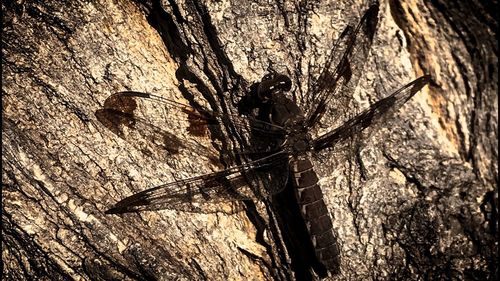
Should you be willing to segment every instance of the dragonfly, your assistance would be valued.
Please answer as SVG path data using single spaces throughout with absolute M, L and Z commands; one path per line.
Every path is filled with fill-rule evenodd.
M 379 4 L 373 4 L 364 14 L 357 25 L 346 27 L 334 45 L 318 78 L 309 90 L 307 96 L 313 97 L 314 102 L 304 108 L 290 97 L 293 81 L 286 75 L 275 72 L 266 74 L 261 80 L 253 84 L 237 104 L 239 115 L 206 110 L 196 110 L 189 106 L 154 94 L 132 91 L 118 92 L 107 98 L 102 109 L 96 110 L 96 118 L 116 135 L 127 139 L 138 148 L 148 153 L 147 146 L 160 146 L 165 152 L 167 158 L 183 150 L 191 150 L 201 155 L 210 149 L 197 142 L 186 141 L 151 124 L 141 117 L 138 108 L 147 103 L 159 105 L 164 108 L 170 117 L 185 120 L 189 125 L 188 131 L 197 136 L 203 136 L 228 124 L 248 134 L 250 145 L 228 152 L 224 156 L 208 158 L 214 164 L 224 157 L 242 158 L 241 163 L 224 168 L 219 171 L 158 185 L 126 197 L 107 210 L 105 214 L 119 214 L 149 210 L 173 209 L 184 210 L 205 204 L 219 204 L 243 200 L 264 198 L 278 194 L 288 185 L 292 187 L 317 258 L 329 272 L 338 273 L 340 269 L 340 250 L 330 214 L 324 200 L 312 159 L 321 151 L 334 149 L 337 145 L 372 128 L 380 126 L 426 85 L 431 81 L 431 76 L 424 75 L 396 90 L 337 127 L 318 136 L 313 135 L 324 116 L 332 107 L 337 97 L 351 93 L 356 84 L 371 46 L 378 20 Z M 140 137 L 149 138 L 147 145 L 138 141 Z M 134 130 L 136 135 L 126 133 Z M 260 185 L 255 182 L 266 183 Z

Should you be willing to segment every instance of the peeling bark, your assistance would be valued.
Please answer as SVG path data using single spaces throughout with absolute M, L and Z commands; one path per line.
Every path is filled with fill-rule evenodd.
M 216 166 L 186 151 L 177 156 L 146 155 L 100 124 L 94 114 L 112 93 L 125 90 L 152 92 L 196 107 L 236 114 L 235 104 L 248 87 L 271 69 L 291 76 L 294 92 L 301 105 L 310 102 L 304 95 L 318 75 L 333 43 L 347 24 L 355 24 L 369 5 L 358 1 L 338 3 L 315 2 L 185 1 L 54 2 L 9 1 L 2 4 L 3 19 L 2 96 L 3 103 L 2 158 L 2 247 L 3 277 L 7 280 L 104 280 L 243 279 L 272 280 L 315 279 L 317 274 L 300 254 L 303 233 L 287 233 L 288 225 L 278 207 L 287 200 L 244 202 L 237 213 L 191 213 L 171 210 L 112 216 L 103 213 L 115 201 L 156 184 L 216 170 Z M 326 125 L 337 125 L 414 78 L 428 72 L 434 82 L 367 138 L 357 140 L 324 154 L 319 169 L 320 182 L 341 243 L 342 259 L 341 272 L 330 279 L 353 280 L 431 279 L 498 280 L 498 148 L 498 55 L 496 0 L 489 6 L 476 1 L 454 4 L 439 0 L 429 1 L 382 1 L 378 30 L 355 95 L 335 109 Z M 214 131 L 211 135 L 197 140 L 217 151 L 229 150 L 238 143 L 238 136 Z M 172 117 L 154 107 L 148 113 L 167 131 L 185 138 L 184 129 L 170 124 Z M 220 159 L 223 165 L 233 164 L 234 159 Z

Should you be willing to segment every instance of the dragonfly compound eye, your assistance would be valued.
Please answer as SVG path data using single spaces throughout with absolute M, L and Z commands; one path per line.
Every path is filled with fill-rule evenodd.
M 289 91 L 291 88 L 291 81 L 289 77 L 285 75 L 277 74 L 274 75 L 268 74 L 262 80 L 259 84 L 257 92 L 258 96 L 262 101 L 266 101 L 272 98 L 272 94 L 278 91 Z

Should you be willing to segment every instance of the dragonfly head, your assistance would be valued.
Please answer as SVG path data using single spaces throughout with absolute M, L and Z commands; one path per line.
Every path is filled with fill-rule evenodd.
M 238 103 L 238 113 L 245 115 L 259 115 L 258 113 L 254 113 L 255 110 L 264 112 L 264 116 L 273 106 L 273 102 L 276 97 L 276 94 L 288 91 L 291 89 L 292 82 L 288 76 L 276 73 L 272 73 L 264 76 L 261 81 L 251 85 L 250 90 Z M 262 120 L 267 122 L 270 120 Z
M 271 73 L 264 76 L 258 86 L 257 91 L 258 98 L 263 102 L 266 102 L 272 99 L 273 94 L 280 91 L 285 92 L 290 90 L 292 85 L 291 79 L 285 75 L 275 73 Z

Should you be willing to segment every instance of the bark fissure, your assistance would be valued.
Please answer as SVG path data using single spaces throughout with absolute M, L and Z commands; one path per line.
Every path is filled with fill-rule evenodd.
M 140 151 L 101 124 L 94 114 L 111 94 L 126 89 L 157 94 L 189 105 L 197 112 L 237 113 L 236 104 L 268 70 L 290 75 L 294 96 L 305 109 L 315 98 L 306 96 L 329 56 L 334 39 L 348 24 L 353 25 L 367 7 L 365 1 L 334 2 L 316 1 L 197 1 L 90 1 L 58 2 L 9 1 L 2 4 L 2 118 L 2 259 L 4 280 L 224 280 L 272 280 L 317 279 L 327 274 L 312 261 L 307 233 L 297 219 L 301 215 L 290 203 L 294 197 L 289 191 L 262 202 L 244 202 L 245 210 L 232 215 L 196 213 L 168 210 L 126 215 L 104 215 L 104 211 L 123 197 L 169 180 L 210 172 L 212 165 L 193 149 L 181 149 L 179 156 L 166 151 Z M 340 146 L 322 155 L 317 168 L 321 186 L 339 241 L 342 261 L 340 273 L 328 278 L 338 280 L 382 280 L 425 279 L 498 280 L 498 95 L 497 1 L 456 3 L 438 0 L 413 2 L 382 1 L 375 40 L 357 88 L 332 101 L 331 116 L 340 120 L 327 120 L 320 131 L 336 125 L 385 95 L 373 89 L 393 89 L 426 72 L 433 77 L 431 85 L 416 96 L 389 122 L 382 124 L 385 133 L 373 133 L 361 147 Z M 186 135 L 184 126 L 172 122 L 169 114 L 152 107 L 144 110 L 167 123 L 155 125 L 182 139 L 194 137 L 199 143 L 223 153 L 246 146 L 249 138 L 230 122 L 204 136 Z M 229 159 L 217 156 L 225 166 L 244 162 L 243 155 Z

